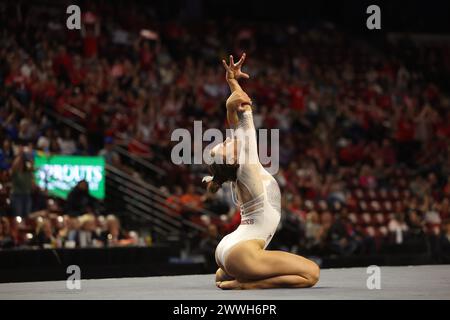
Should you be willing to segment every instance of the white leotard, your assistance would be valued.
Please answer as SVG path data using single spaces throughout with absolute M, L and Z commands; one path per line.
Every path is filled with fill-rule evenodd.
M 247 111 L 239 115 L 239 123 L 235 132 L 235 137 L 238 139 L 239 157 L 238 161 L 240 165 L 237 172 L 237 180 L 231 184 L 233 200 L 236 204 L 240 206 L 241 216 L 241 223 L 237 229 L 233 232 L 224 237 L 217 247 L 215 253 L 216 261 L 220 267 L 224 267 L 227 255 L 233 246 L 243 241 L 260 239 L 265 241 L 264 249 L 268 246 L 279 224 L 281 213 L 281 199 L 280 190 L 277 182 L 264 168 L 259 161 L 257 150 L 256 132 L 251 111 Z M 244 186 L 251 195 L 251 200 L 241 204 L 237 199 L 237 193 L 236 191 L 238 183 Z

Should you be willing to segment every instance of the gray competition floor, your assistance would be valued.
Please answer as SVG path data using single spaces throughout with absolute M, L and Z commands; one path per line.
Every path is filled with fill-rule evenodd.
M 199 275 L 135 278 L 106 279 L 94 280 L 81 280 L 81 290 L 67 290 L 65 281 L 18 283 L 8 283 L 0 284 L 0 299 L 121 299 L 206 300 L 264 300 L 283 299 L 287 300 L 324 299 L 450 299 L 450 265 L 440 265 L 438 266 L 389 267 L 381 267 L 381 289 L 368 290 L 366 282 L 369 275 L 364 268 L 327 269 L 322 271 L 320 280 L 316 287 L 308 289 L 285 289 L 230 291 L 222 291 L 214 286 L 214 275 Z

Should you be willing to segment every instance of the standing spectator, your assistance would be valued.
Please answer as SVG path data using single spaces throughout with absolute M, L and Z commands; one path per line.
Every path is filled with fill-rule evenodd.
M 20 146 L 17 157 L 14 159 L 11 170 L 12 170 L 12 199 L 11 203 L 14 215 L 17 216 L 26 217 L 31 212 L 32 206 L 32 199 L 31 195 L 32 191 L 33 171 L 33 166 L 31 153 L 23 149 L 27 147 Z
M 93 58 L 97 57 L 98 51 L 98 46 L 100 34 L 100 22 L 98 17 L 92 12 L 86 12 L 82 18 L 82 27 L 81 32 L 83 40 L 83 46 L 84 56 L 87 58 Z

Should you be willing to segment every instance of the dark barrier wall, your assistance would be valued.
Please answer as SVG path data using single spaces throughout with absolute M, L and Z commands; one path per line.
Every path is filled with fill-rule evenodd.
M 64 280 L 68 278 L 67 268 L 71 265 L 76 265 L 80 267 L 82 279 L 129 277 L 190 274 L 205 272 L 202 264 L 188 263 L 170 263 L 170 257 L 179 254 L 168 246 L 154 246 L 145 248 L 137 247 L 114 248 L 70 249 L 11 250 L 0 251 L 0 282 L 42 281 L 59 280 Z

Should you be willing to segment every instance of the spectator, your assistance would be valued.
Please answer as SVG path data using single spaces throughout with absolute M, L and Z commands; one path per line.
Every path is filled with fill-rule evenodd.
M 11 234 L 10 229 L 10 225 L 8 219 L 5 217 L 0 217 L 0 249 L 6 249 L 14 247 L 14 240 Z
M 52 154 L 56 155 L 61 153 L 61 150 L 59 142 L 57 137 L 55 136 L 54 136 L 50 138 L 49 153 Z
M 442 225 L 442 229 L 441 234 L 439 240 L 439 256 L 441 257 L 441 261 L 439 262 L 446 263 L 450 263 L 450 220 L 446 220 Z
M 323 230 L 319 220 L 319 216 L 316 211 L 312 211 L 307 214 L 306 220 L 305 233 L 305 247 L 309 250 L 314 251 L 314 249 L 317 249 L 320 244 Z
M 82 33 L 83 43 L 83 50 L 85 57 L 89 58 L 93 58 L 97 56 L 98 50 L 98 45 L 101 30 L 100 25 L 99 17 L 97 17 L 94 13 L 89 11 L 84 14 L 83 13 L 82 30 L 81 28 Z
M 2 148 L 0 150 L 0 170 L 6 170 L 10 169 L 14 158 L 14 155 L 12 145 L 10 140 L 6 138 L 3 142 Z
M 287 201 L 285 197 L 282 201 L 282 211 L 281 228 L 279 232 L 278 238 L 280 238 L 282 242 L 282 246 L 285 250 L 296 253 L 298 252 L 300 244 L 304 234 L 304 226 L 302 218 L 297 212 L 293 211 L 287 206 Z
M 107 164 L 121 168 L 121 162 L 119 154 L 114 150 L 114 139 L 111 137 L 106 137 L 104 140 L 104 148 L 100 150 L 99 155 L 104 157 Z
M 77 141 L 76 149 L 76 153 L 77 155 L 81 155 L 88 156 L 93 155 L 93 151 L 92 148 L 89 143 L 88 140 L 87 136 L 84 134 L 80 134 Z
M 177 185 L 174 188 L 174 193 L 170 195 L 166 198 L 165 204 L 166 206 L 169 210 L 169 214 L 171 215 L 178 216 L 182 214 L 182 206 L 181 199 L 180 199 L 183 193 L 181 186 Z
M 27 217 L 32 209 L 32 199 L 31 195 L 32 191 L 33 175 L 33 160 L 30 152 L 27 147 L 20 146 L 17 157 L 14 159 L 11 170 L 12 172 L 12 182 L 11 203 L 14 216 Z
M 180 201 L 183 207 L 183 216 L 189 218 L 196 214 L 197 211 L 202 208 L 203 204 L 202 203 L 201 196 L 195 191 L 195 187 L 193 184 L 189 184 L 186 191 L 180 198 Z
M 335 254 L 348 256 L 356 252 L 359 246 L 356 238 L 355 237 L 355 232 L 347 215 L 345 211 L 343 211 L 331 226 L 329 230 L 328 229 L 327 240 L 331 249 Z
M 33 240 L 33 244 L 34 244 L 42 248 L 56 247 L 56 239 L 55 237 L 53 228 L 49 219 L 45 218 L 40 218 L 43 220 L 39 222 L 38 222 L 35 233 L 36 235 Z
M 441 224 L 442 219 L 439 213 L 439 203 L 436 202 L 431 204 L 427 203 L 427 204 L 424 208 L 424 212 L 425 212 L 423 221 L 424 223 L 429 229 L 433 234 L 439 234 L 439 227 Z
M 74 216 L 78 216 L 82 215 L 86 213 L 97 213 L 97 209 L 98 205 L 97 200 L 89 194 L 89 186 L 86 180 L 80 180 L 77 184 L 69 193 L 67 198 L 65 211 L 67 215 Z
M 418 250 L 425 247 L 425 235 L 424 228 L 425 230 L 424 222 L 418 210 L 411 210 L 408 214 L 408 218 L 407 222 L 409 230 L 408 237 L 408 242 L 414 249 L 411 250 Z
M 450 217 L 450 199 L 449 197 L 445 197 L 441 202 L 439 205 L 439 212 L 441 219 L 449 219 Z
M 106 218 L 106 230 L 102 232 L 100 237 L 104 244 L 109 247 L 120 246 L 124 246 L 128 245 L 135 244 L 135 241 L 127 236 L 123 230 L 121 229 L 120 222 L 114 215 L 108 215 Z
M 58 232 L 58 237 L 63 241 L 61 242 L 70 241 L 76 241 L 76 237 L 77 231 L 79 228 L 79 223 L 80 223 L 78 218 L 65 215 L 63 218 L 63 223 L 62 228 L 60 228 Z
M 303 209 L 303 207 L 302 198 L 298 195 L 294 195 L 293 198 L 288 207 L 288 209 L 291 213 L 295 215 L 299 218 L 301 222 L 305 222 L 306 220 L 306 213 Z
M 80 224 L 80 228 L 76 232 L 74 237 L 75 237 L 76 246 L 81 248 L 94 247 L 98 247 L 103 245 L 102 238 L 96 233 L 96 227 L 95 216 L 91 214 L 84 214 L 79 218 Z
M 403 244 L 405 240 L 405 236 L 409 229 L 407 223 L 406 225 L 404 214 L 400 212 L 401 213 L 396 213 L 392 219 L 390 221 L 388 225 L 388 230 L 390 234 L 390 238 L 392 243 L 399 244 Z
M 446 185 L 444 186 L 443 191 L 443 192 L 446 197 L 450 197 L 450 176 L 448 177 L 447 178 Z
M 52 139 L 56 136 L 52 127 L 48 127 L 47 129 L 46 127 L 44 134 L 40 136 L 37 142 L 37 149 L 45 152 L 49 152 L 50 150 L 50 146 Z
M 205 264 L 205 268 L 210 271 L 214 273 L 214 268 L 216 268 L 216 264 L 215 260 L 214 255 L 215 250 L 220 241 L 219 233 L 217 226 L 213 224 L 209 224 L 207 227 L 207 233 L 200 241 L 198 248 L 198 253 L 202 255 L 206 258 Z
M 58 139 L 59 148 L 61 153 L 65 155 L 71 155 L 75 153 L 77 149 L 76 144 L 72 136 L 72 133 L 70 129 L 66 127 L 63 132 L 63 136 L 59 138 Z
M 208 210 L 218 216 L 223 214 L 227 214 L 229 210 L 227 203 L 225 203 L 218 193 L 207 193 L 202 197 L 202 201 L 205 209 Z

